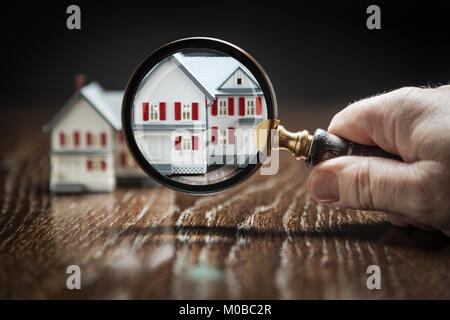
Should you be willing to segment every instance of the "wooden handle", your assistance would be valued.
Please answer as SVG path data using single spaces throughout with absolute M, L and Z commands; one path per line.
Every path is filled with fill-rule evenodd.
M 400 157 L 387 152 L 376 146 L 370 146 L 358 144 L 339 137 L 329 133 L 326 131 L 321 129 L 317 129 L 314 134 L 313 140 L 312 140 L 308 156 L 306 159 L 306 163 L 308 167 L 313 167 L 323 161 L 341 156 L 351 155 L 356 156 L 369 156 L 389 158 L 402 161 Z

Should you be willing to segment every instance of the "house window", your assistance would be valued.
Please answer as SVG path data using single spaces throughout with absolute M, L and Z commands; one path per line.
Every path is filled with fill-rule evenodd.
M 159 109 L 157 105 L 151 105 L 150 108 L 150 119 L 153 120 L 158 120 L 159 118 Z
M 247 100 L 247 115 L 255 115 L 255 105 L 253 100 Z
M 227 100 L 219 100 L 219 115 L 227 115 Z
M 182 140 L 182 150 L 191 150 L 192 148 L 192 143 L 191 145 L 192 140 L 191 137 L 183 137 Z
M 86 169 L 89 171 L 100 171 L 100 170 L 104 171 L 107 169 L 107 165 L 106 160 L 96 159 L 88 159 L 86 162 Z
M 187 104 L 185 105 L 183 105 L 183 113 L 182 111 L 183 120 L 191 120 L 191 105 Z
M 92 134 L 92 145 L 98 145 L 99 136 L 95 134 Z
M 224 130 L 220 130 L 219 139 L 219 143 L 223 145 L 227 144 L 227 133 L 226 129 Z
M 242 84 L 242 73 L 238 72 L 236 74 L 236 84 L 237 86 L 241 86 Z

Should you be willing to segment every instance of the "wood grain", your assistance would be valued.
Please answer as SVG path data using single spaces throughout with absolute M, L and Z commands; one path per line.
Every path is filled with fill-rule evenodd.
M 229 191 L 210 196 L 194 196 L 182 194 L 163 187 L 143 188 L 122 187 L 110 194 L 73 195 L 57 196 L 48 193 L 49 172 L 48 137 L 40 132 L 40 125 L 50 118 L 54 108 L 33 113 L 30 109 L 20 126 L 11 124 L 20 111 L 2 112 L 0 149 L 2 153 L 0 171 L 0 298 L 51 299 L 57 298 L 94 299 L 192 299 L 213 298 L 236 299 L 357 299 L 450 298 L 450 242 L 440 234 L 391 227 L 386 221 L 383 213 L 325 208 L 308 197 L 304 182 L 308 172 L 303 162 L 294 160 L 287 153 L 282 155 L 280 172 L 275 176 L 255 176 L 245 183 Z M 82 290 L 66 289 L 66 267 L 73 264 L 79 265 L 82 272 Z M 379 265 L 382 273 L 382 290 L 368 290 L 366 286 L 366 268 L 373 264 Z M 302 124 L 326 126 L 327 117 L 316 112 L 317 116 L 301 117 L 289 116 L 291 126 L 300 129 Z

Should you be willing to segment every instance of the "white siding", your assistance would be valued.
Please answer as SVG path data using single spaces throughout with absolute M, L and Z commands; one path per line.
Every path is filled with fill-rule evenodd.
M 112 191 L 115 187 L 114 164 L 114 160 L 112 156 L 114 131 L 110 124 L 81 96 L 53 128 L 51 134 L 51 147 L 52 151 L 51 160 L 51 166 L 50 189 L 57 192 L 60 186 L 67 185 L 79 185 L 88 191 Z M 79 132 L 79 146 L 74 145 L 74 132 Z M 65 133 L 65 146 L 60 146 L 60 133 Z M 92 140 L 92 144 L 88 146 L 86 135 L 89 131 L 91 134 Z M 101 140 L 101 133 L 106 134 L 106 145 L 102 147 Z M 88 170 L 88 160 L 92 164 L 92 168 Z M 102 169 L 102 162 L 104 166 Z
M 74 155 L 53 154 L 51 157 L 51 165 L 50 190 L 58 192 L 58 186 L 65 185 L 78 185 L 83 186 L 84 190 L 88 191 L 101 192 L 112 191 L 115 187 L 114 166 L 114 162 L 111 155 L 106 156 Z M 103 171 L 101 167 L 101 161 L 105 161 L 106 167 Z M 91 160 L 92 168 L 88 171 L 87 164 Z
M 115 131 L 114 147 L 114 151 L 115 175 L 120 178 L 127 177 L 147 177 L 147 176 L 134 160 L 127 147 L 122 131 Z
M 80 98 L 53 128 L 51 134 L 51 148 L 56 151 L 61 150 L 79 150 L 83 151 L 102 150 L 111 151 L 113 144 L 113 130 L 111 126 L 84 98 L 80 97 Z M 66 139 L 66 145 L 61 148 L 59 141 L 59 135 L 62 131 L 65 135 Z M 74 146 L 74 141 L 73 134 L 77 130 L 79 133 L 80 144 L 78 147 Z M 100 133 L 106 133 L 106 138 L 107 146 L 103 148 L 100 143 Z M 93 141 L 94 143 L 90 146 L 87 145 L 86 140 L 86 132 L 91 132 Z
M 173 123 L 193 123 L 193 121 L 175 121 L 175 102 L 181 102 L 181 106 L 195 102 L 199 104 L 199 122 L 204 123 L 206 118 L 205 107 L 205 96 L 200 90 L 186 75 L 183 71 L 179 69 L 172 59 L 170 59 L 164 63 L 155 71 L 151 74 L 139 92 L 136 94 L 134 106 L 134 114 L 135 124 L 143 124 L 142 103 L 147 102 L 151 105 L 159 105 L 159 102 L 166 102 L 166 121 L 156 120 L 149 120 L 144 123 L 163 123 L 169 125 Z
M 205 138 L 201 128 L 206 123 L 206 99 L 204 94 L 192 81 L 170 58 L 151 74 L 138 93 L 135 98 L 134 113 L 135 124 L 164 124 L 164 127 L 159 130 L 152 129 L 143 131 L 139 130 L 135 132 L 137 144 L 148 161 L 153 164 L 168 164 L 173 166 L 188 167 L 200 167 L 206 169 L 206 149 L 204 148 Z M 166 120 L 160 120 L 161 113 L 159 110 L 159 120 L 153 120 L 143 121 L 143 110 L 142 106 L 144 102 L 148 102 L 149 106 L 154 105 L 159 105 L 160 102 L 166 102 Z M 191 137 L 193 135 L 199 136 L 199 150 L 186 151 L 182 152 L 175 150 L 175 136 L 187 136 Z M 183 111 L 183 106 L 187 104 L 191 106 L 191 120 L 193 115 L 192 108 L 192 103 L 198 103 L 198 121 L 190 120 L 175 120 L 175 102 L 181 102 L 181 114 Z M 190 130 L 183 130 L 174 132 L 176 124 L 183 124 L 195 126 L 194 132 Z
M 267 107 L 264 97 L 262 97 L 261 102 L 262 114 L 250 116 L 245 113 L 244 117 L 239 115 L 239 98 L 243 96 L 235 95 L 237 96 L 222 96 L 218 97 L 218 112 L 217 116 L 212 116 L 212 108 L 208 108 L 208 125 L 209 129 L 213 127 L 218 127 L 218 130 L 226 130 L 230 127 L 235 127 L 235 145 L 230 145 L 227 137 L 227 145 L 221 145 L 220 142 L 216 145 L 211 143 L 211 130 L 208 130 L 208 136 L 209 146 L 208 155 L 232 155 L 236 154 L 241 155 L 254 155 L 257 153 L 254 130 L 257 124 L 262 120 L 267 119 Z M 219 115 L 219 101 L 223 99 L 227 101 L 227 115 Z M 228 98 L 234 98 L 234 115 L 230 116 L 228 112 Z M 254 101 L 256 109 L 256 97 L 252 96 L 245 96 L 245 104 L 246 108 L 249 100 Z M 245 124 L 239 123 L 239 119 L 246 119 L 250 121 Z M 246 159 L 242 157 L 237 160 L 242 162 Z M 214 159 L 209 159 L 209 163 Z
M 220 88 L 221 89 L 237 89 L 244 88 L 249 89 L 247 88 L 256 89 L 254 90 L 259 89 L 255 84 L 254 82 L 250 80 L 248 76 L 241 69 L 237 69 L 227 80 Z M 239 74 L 242 76 L 242 83 L 243 84 L 239 85 L 236 83 L 236 75 Z

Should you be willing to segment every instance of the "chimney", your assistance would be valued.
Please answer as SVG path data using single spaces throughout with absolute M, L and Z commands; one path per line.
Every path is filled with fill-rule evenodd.
M 76 91 L 79 91 L 85 86 L 86 82 L 86 76 L 83 74 L 78 74 L 76 75 L 75 76 L 75 87 Z

